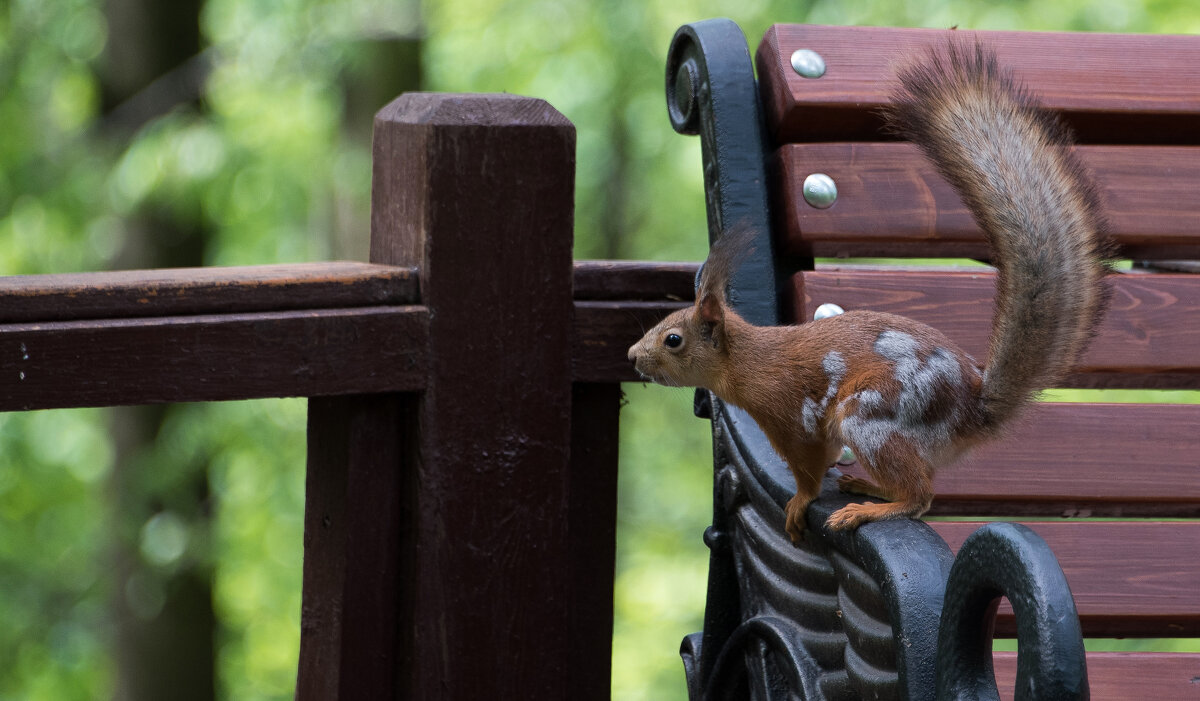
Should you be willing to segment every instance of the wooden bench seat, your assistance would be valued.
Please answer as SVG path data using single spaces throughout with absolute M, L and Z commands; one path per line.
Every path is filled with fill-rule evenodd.
M 985 356 L 992 315 L 993 270 L 954 259 L 987 260 L 991 252 L 963 204 L 916 148 L 881 131 L 879 109 L 888 102 L 896 62 L 948 37 L 943 31 L 852 27 L 777 26 L 768 31 L 756 54 L 761 113 L 730 108 L 732 75 L 740 61 L 730 27 L 714 21 L 681 28 L 668 61 L 668 102 L 676 129 L 702 135 L 711 233 L 739 220 L 771 228 L 763 254 L 734 276 L 732 295 L 761 323 L 805 323 L 821 303 L 901 314 L 935 326 L 981 360 Z M 930 661 L 903 648 L 931 630 L 904 609 L 936 604 L 905 603 L 890 577 L 911 576 L 875 561 L 882 541 L 956 554 L 983 519 L 1019 520 L 1040 536 L 1056 556 L 1075 603 L 1082 635 L 1089 638 L 1200 638 L 1200 422 L 1200 406 L 1153 397 L 1149 403 L 1049 402 L 1038 406 L 1005 437 L 937 476 L 927 542 L 911 523 L 870 524 L 849 540 L 825 531 L 794 558 L 831 558 L 839 604 L 848 619 L 844 662 L 820 652 L 832 642 L 796 635 L 816 685 L 826 697 L 851 698 L 880 693 L 898 698 L 933 698 L 932 678 L 913 682 Z M 1076 149 L 1097 180 L 1119 257 L 1144 261 L 1111 276 L 1112 301 L 1091 347 L 1064 385 L 1070 388 L 1194 390 L 1200 387 L 1200 275 L 1156 271 L 1152 261 L 1200 257 L 1200 94 L 1180 82 L 1200 83 L 1200 39 L 1185 37 L 971 31 L 989 44 L 1043 102 L 1064 117 L 1080 138 Z M 829 603 L 806 593 L 781 606 L 780 579 L 807 593 L 817 581 L 782 562 L 768 539 L 782 537 L 782 505 L 794 489 L 790 476 L 743 415 L 709 398 L 718 448 L 710 589 L 705 635 L 685 642 L 684 654 L 694 698 L 706 673 L 721 697 L 780 698 L 769 680 L 785 665 L 782 639 L 761 635 L 758 654 L 735 632 L 724 634 L 744 651 L 748 666 L 741 672 L 705 658 L 725 631 L 741 631 L 758 616 L 793 616 L 799 631 L 813 628 L 802 620 Z M 1087 673 L 1094 698 L 1175 698 L 1200 691 L 1200 655 L 1094 651 L 1087 654 Z M 895 666 L 870 646 L 885 644 L 877 633 L 853 632 L 864 610 L 892 621 Z M 838 186 L 834 206 L 819 208 L 805 202 L 802 182 L 812 173 L 828 174 Z M 792 53 L 803 48 L 819 53 L 827 66 L 821 77 L 801 77 L 792 66 Z M 809 512 L 810 531 L 842 499 L 827 479 L 827 489 Z M 876 574 L 884 604 L 864 604 L 855 568 Z M 1002 692 L 1011 696 L 1016 657 L 997 652 L 996 669 Z M 993 623 L 997 637 L 1018 634 L 1012 607 L 1003 603 Z M 758 117 L 758 142 L 733 121 Z M 921 259 L 918 265 L 879 264 L 879 258 Z M 761 171 L 746 165 L 745 151 L 759 154 Z M 873 260 L 818 263 L 816 257 Z M 722 579 L 721 567 L 732 567 L 737 577 Z M 702 124 L 679 119 L 696 111 Z M 699 74 L 689 90 L 678 84 Z

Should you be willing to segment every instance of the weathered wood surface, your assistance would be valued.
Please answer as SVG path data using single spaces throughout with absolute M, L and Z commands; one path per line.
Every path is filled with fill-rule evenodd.
M 640 381 L 627 358 L 628 348 L 664 317 L 676 310 L 690 305 L 694 297 L 694 282 L 699 263 L 663 263 L 628 261 L 580 261 L 575 263 L 574 294 L 575 298 L 573 376 L 577 382 L 607 382 Z
M 617 488 L 619 449 L 619 415 L 623 397 L 619 383 L 574 383 L 572 391 L 571 442 L 568 533 L 571 562 L 572 591 L 575 597 L 570 604 L 570 623 L 572 646 L 569 687 L 579 696 L 599 698 L 607 693 L 611 683 L 611 634 L 614 614 L 613 603 L 616 552 Z
M 427 309 L 407 303 L 418 300 L 416 270 L 411 267 L 339 262 L 314 264 L 0 277 L 0 328 L 0 378 L 13 378 L 0 386 L 0 411 L 13 410 L 421 390 L 424 386 Z M 617 382 L 637 380 L 626 358 L 627 348 L 658 320 L 690 299 L 697 264 L 588 261 L 573 266 L 577 301 L 573 327 L 572 378 L 581 382 Z
M 0 323 L 86 320 L 137 317 L 245 313 L 250 312 L 411 304 L 418 301 L 416 269 L 351 262 L 331 262 L 238 267 L 188 268 L 0 277 Z
M 396 624 L 407 590 L 402 581 L 411 576 L 415 552 L 400 545 L 414 518 L 413 507 L 420 486 L 415 456 L 417 395 L 395 393 L 309 399 L 308 411 L 306 491 L 301 632 L 296 698 L 361 699 L 361 689 L 395 689 L 407 659 Z
M 371 261 L 420 268 L 421 302 L 429 308 L 428 379 L 416 410 L 412 464 L 372 465 L 371 469 L 405 470 L 415 485 L 410 512 L 398 534 L 400 551 L 408 554 L 397 573 L 375 572 L 366 586 L 391 592 L 395 616 L 379 624 L 396 632 L 397 665 L 392 679 L 355 676 L 359 663 L 343 649 L 337 660 L 315 655 L 300 658 L 314 680 L 338 679 L 339 698 L 608 698 L 607 685 L 574 689 L 574 680 L 591 677 L 577 669 L 583 647 L 593 656 L 610 654 L 612 628 L 600 620 L 571 617 L 573 602 L 597 600 L 612 583 L 588 581 L 574 571 L 580 563 L 571 552 L 571 417 L 572 230 L 575 132 L 569 122 L 543 101 L 506 96 L 412 94 L 397 99 L 378 113 L 375 123 Z M 304 601 L 316 604 L 340 593 L 325 586 L 330 578 L 306 571 Z M 344 621 L 377 615 L 372 601 L 343 600 Z M 297 687 L 298 699 L 324 699 L 326 686 L 316 682 Z M 349 540 L 343 545 L 352 552 L 361 545 Z M 342 631 L 344 641 L 358 634 Z
M 572 358 L 574 379 L 581 382 L 640 381 L 627 356 L 628 349 L 648 330 L 673 311 L 689 305 L 685 302 L 636 302 L 576 302 L 575 309 L 574 349 Z
M 1153 274 L 1117 274 L 1108 280 L 1113 292 L 1108 311 L 1087 353 L 1069 382 L 1070 386 L 1200 388 L 1200 277 L 1189 274 Z M 863 308 L 909 316 L 939 329 L 981 362 L 985 357 L 992 316 L 993 273 L 981 268 L 979 272 L 918 270 L 897 271 L 859 270 L 849 266 L 799 274 L 792 280 L 798 319 L 811 318 L 811 311 L 819 304 L 833 301 L 847 310 Z
M 234 267 L 187 268 L 9 276 L 0 278 L 0 323 L 35 321 L 72 321 L 121 318 L 410 304 L 420 302 L 418 272 L 414 267 L 343 261 Z M 572 264 L 575 300 L 691 301 L 697 262 L 668 263 L 633 261 L 583 260 Z
M 981 232 L 955 192 L 911 143 L 817 143 L 785 145 L 777 154 L 775 185 L 781 223 L 781 251 L 794 255 L 828 257 L 952 257 L 989 258 L 991 253 Z M 1112 236 L 1121 257 L 1155 259 L 1174 258 L 1187 259 L 1200 258 L 1200 226 L 1196 226 L 1200 203 L 1200 146 L 1080 146 L 1075 148 L 1096 179 Z M 814 172 L 831 176 L 839 188 L 836 204 L 825 210 L 806 204 L 802 190 L 804 179 Z
M 427 333 L 428 315 L 424 307 L 398 306 L 213 315 L 179 316 L 0 325 L 0 411 L 190 401 L 208 401 L 287 396 L 308 396 L 387 391 L 413 391 L 424 387 L 426 374 L 425 352 L 420 343 Z
M 575 300 L 598 301 L 628 300 L 633 301 L 691 301 L 694 297 L 694 281 L 699 264 L 691 262 L 665 263 L 634 261 L 583 260 L 574 262 L 574 296 Z
M 1200 133 L 1194 128 L 1200 109 L 1200 94 L 1193 87 L 1200 83 L 1200 45 L 1189 36 L 1080 33 L 978 31 L 959 30 L 952 36 L 968 43 L 979 37 L 995 48 L 1002 64 L 1008 66 L 1049 108 L 1062 112 L 1083 142 L 1200 144 Z M 894 87 L 895 66 L 909 57 L 919 57 L 927 46 L 938 45 L 953 34 L 944 30 L 794 25 L 776 25 L 767 32 L 756 56 L 768 125 L 778 143 L 794 141 L 871 140 L 878 138 L 880 123 L 878 111 Z M 803 79 L 790 66 L 790 56 L 799 48 L 814 50 L 823 56 L 828 69 L 820 79 Z
M 1095 652 L 1087 654 L 1088 681 L 1092 698 L 1100 700 L 1133 700 L 1200 699 L 1200 656 L 1180 653 L 1143 653 Z M 1013 699 L 1016 673 L 1017 652 L 996 652 L 992 658 L 1001 699 Z
M 1200 560 L 1196 556 L 1200 535 L 1200 521 L 1147 521 L 1125 522 L 1101 521 L 1025 522 L 1044 539 L 1054 552 L 1065 574 L 1075 599 L 1084 637 L 1200 637 L 1200 598 L 1197 594 L 1197 584 L 1200 580 Z M 956 553 L 965 538 L 982 524 L 978 522 L 935 521 L 930 524 Z M 997 615 L 996 634 L 1008 638 L 1016 634 L 1010 605 L 1004 601 Z

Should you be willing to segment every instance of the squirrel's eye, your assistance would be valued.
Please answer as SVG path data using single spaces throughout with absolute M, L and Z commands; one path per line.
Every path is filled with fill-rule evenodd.
M 664 340 L 664 345 L 668 348 L 674 349 L 680 347 L 683 342 L 683 338 L 678 334 L 673 333 L 667 335 Z

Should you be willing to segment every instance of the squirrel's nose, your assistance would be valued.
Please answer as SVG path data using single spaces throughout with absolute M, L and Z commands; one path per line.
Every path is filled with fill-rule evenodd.
M 636 365 L 637 356 L 636 349 L 636 345 L 630 347 L 627 354 L 627 358 L 631 363 Z

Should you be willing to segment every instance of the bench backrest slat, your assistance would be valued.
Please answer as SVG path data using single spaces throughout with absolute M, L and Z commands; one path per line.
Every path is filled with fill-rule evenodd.
M 1200 406 L 1192 404 L 1121 404 L 1048 402 L 1037 405 L 1002 440 L 980 447 L 958 467 L 942 470 L 934 479 L 938 497 L 932 513 L 1004 516 L 1079 517 L 1200 517 L 1200 470 L 1194 458 L 1200 451 Z
M 1109 309 L 1077 372 L 1069 378 L 1069 385 L 1080 387 L 1195 388 L 1200 386 L 1200 276 L 1184 273 L 1116 274 L 1110 277 L 1112 296 Z M 855 270 L 850 267 L 805 272 L 792 278 L 796 319 L 810 319 L 817 305 L 832 301 L 847 310 L 864 308 L 907 316 L 936 327 L 981 362 L 985 360 L 988 335 L 991 327 L 994 273 L 981 267 L 978 272 L 919 270 Z
M 1086 637 L 1200 637 L 1200 603 L 1196 594 L 1196 582 L 1200 580 L 1200 562 L 1195 558 L 1196 545 L 1200 540 L 1200 522 L 1039 522 L 1030 524 L 1052 548 L 1068 578 Z M 936 522 L 931 524 L 955 551 L 980 524 L 971 522 Z M 1010 605 L 1005 601 L 998 614 L 997 635 L 1015 635 Z
M 987 258 L 990 254 L 982 234 L 957 195 L 913 144 L 884 142 L 787 144 L 776 153 L 776 215 L 783 232 L 782 251 L 795 255 L 839 257 L 872 255 Z M 1119 256 L 1131 258 L 1200 258 L 1200 229 L 1196 225 L 1200 204 L 1200 146 L 1081 146 L 1076 148 L 1096 179 L 1106 211 L 1110 236 L 1119 247 Z M 807 205 L 802 194 L 805 178 L 816 171 L 832 177 L 838 188 L 837 202 L 826 210 Z M 1200 114 L 1191 116 L 1194 124 L 1200 124 Z
M 994 46 L 1000 58 L 1049 108 L 1063 112 L 1083 143 L 1200 144 L 1200 132 L 1195 126 L 1200 107 L 1200 43 L 1187 36 L 1043 32 L 963 31 L 965 41 L 977 36 Z M 768 32 L 757 53 L 758 73 L 762 82 L 768 127 L 776 142 L 849 140 L 878 137 L 878 108 L 886 102 L 899 57 L 918 56 L 925 47 L 947 38 L 943 30 L 795 25 L 777 25 Z M 820 53 L 828 67 L 824 77 L 815 80 L 800 77 L 789 64 L 793 51 L 804 48 Z

